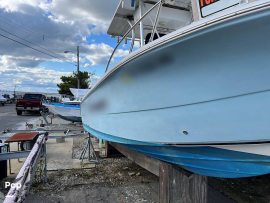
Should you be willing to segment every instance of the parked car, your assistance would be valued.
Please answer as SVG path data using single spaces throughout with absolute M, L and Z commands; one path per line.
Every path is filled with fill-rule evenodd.
M 6 103 L 12 103 L 12 100 L 9 94 L 3 94 L 5 95 L 1 95 L 5 98 L 6 98 L 7 102 L 6 100 Z
M 23 112 L 27 111 L 34 112 L 38 112 L 45 111 L 46 109 L 46 108 L 42 103 L 42 102 L 45 97 L 44 95 L 35 93 L 26 93 L 23 97 L 22 99 L 18 99 L 16 103 L 16 109 L 17 115 L 22 115 Z
M 0 97 L 0 102 L 3 107 L 7 101 L 6 97 L 5 99 L 1 94 Z

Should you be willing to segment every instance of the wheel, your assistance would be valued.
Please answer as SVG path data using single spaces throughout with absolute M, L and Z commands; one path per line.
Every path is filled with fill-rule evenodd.
M 17 115 L 22 115 L 22 111 L 18 110 L 16 111 L 17 113 Z
M 5 104 L 5 103 L 1 103 L 3 107 Z

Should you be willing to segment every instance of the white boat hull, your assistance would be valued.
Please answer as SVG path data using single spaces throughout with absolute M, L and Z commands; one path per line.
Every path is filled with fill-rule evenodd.
M 240 143 L 270 140 L 270 129 L 269 125 L 270 115 L 270 82 L 269 78 L 270 72 L 270 43 L 268 39 L 270 28 L 266 25 L 270 19 L 269 10 L 252 16 L 230 21 L 208 29 L 197 32 L 185 38 L 181 38 L 150 51 L 123 65 L 115 71 L 102 83 L 87 96 L 82 105 L 82 112 L 83 122 L 96 130 L 123 138 L 147 142 L 178 144 L 217 143 Z
M 61 118 L 65 120 L 76 122 L 81 122 L 80 107 L 78 106 L 69 105 L 61 104 L 46 104 L 50 112 Z
M 192 33 L 182 36 L 182 30 L 160 39 L 131 55 L 112 70 L 88 93 L 81 105 L 83 125 L 86 130 L 97 137 L 113 142 L 124 144 L 130 148 L 157 159 L 179 165 L 193 172 L 208 176 L 231 178 L 254 176 L 270 173 L 270 154 L 268 149 L 270 140 L 270 79 L 270 42 L 269 38 L 270 32 L 270 10 L 267 6 L 260 10 L 255 9 L 240 16 L 221 20 L 217 24 L 203 28 L 194 28 Z

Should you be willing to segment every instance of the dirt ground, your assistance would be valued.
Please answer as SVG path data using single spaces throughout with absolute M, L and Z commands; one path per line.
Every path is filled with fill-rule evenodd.
M 34 184 L 26 201 L 28 203 L 34 203 L 38 202 L 41 203 L 60 202 L 105 202 L 126 203 L 135 202 L 139 203 L 144 202 L 158 202 L 158 178 L 140 167 L 134 163 L 125 158 L 111 158 L 107 159 L 103 159 L 95 168 L 88 169 L 64 170 L 50 172 L 48 176 L 48 184 Z
M 265 176 L 261 176 L 249 178 L 229 179 L 225 179 L 209 178 L 208 180 L 210 185 L 214 187 L 226 196 L 230 197 L 232 199 L 236 202 L 241 203 L 269 203 L 270 201 L 270 175 L 263 175 Z
M 42 203 L 59 202 L 102 202 L 125 203 L 158 202 L 159 186 L 158 177 L 150 173 L 126 158 L 115 158 L 103 159 L 99 165 L 91 169 L 85 169 L 50 172 L 47 186 L 43 184 L 34 185 L 26 202 L 31 203 L 37 202 Z M 209 178 L 209 202 L 229 203 L 233 202 L 246 203 L 270 203 L 270 175 L 250 178 L 232 179 L 225 179 Z
M 25 202 L 28 203 L 61 203 L 65 202 L 70 203 L 78 202 L 83 203 L 87 202 L 92 203 L 100 202 L 127 203 L 158 202 L 159 186 L 158 177 L 150 173 L 131 161 L 124 157 L 119 157 L 115 158 L 110 158 L 102 159 L 100 163 L 96 167 L 88 169 L 79 169 L 50 171 L 48 174 L 48 184 L 38 183 L 34 183 Z M 246 203 L 270 203 L 270 175 L 260 176 L 260 177 L 236 179 L 224 179 L 208 178 L 209 184 L 209 203 L 229 203 L 233 202 Z M 3 184 L 0 184 L 0 191 L 6 194 L 8 191 L 3 188 Z M 2 181 L 13 181 L 14 177 L 10 177 Z M 0 202 L 4 199 L 0 196 Z

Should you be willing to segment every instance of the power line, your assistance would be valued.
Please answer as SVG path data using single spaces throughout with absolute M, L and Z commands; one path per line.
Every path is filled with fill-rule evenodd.
M 19 41 L 4 35 L 0 33 L 0 37 L 1 36 L 12 41 L 27 47 L 36 51 L 42 53 L 46 55 L 60 60 L 63 61 L 63 60 L 53 55 L 42 51 L 31 46 Z M 75 65 L 74 63 L 71 64 Z M 70 61 L 69 63 L 71 63 Z
M 20 30 L 26 32 L 24 33 L 35 34 L 40 35 L 44 41 L 44 33 L 39 31 L 39 32 L 32 30 L 31 28 L 24 25 L 6 17 L 2 15 L 0 15 L 1 16 L 0 21 L 2 20 L 6 22 L 8 24 L 12 26 L 14 26 L 9 22 L 11 21 L 22 29 Z M 63 58 L 63 59 L 60 59 L 60 58 L 55 56 L 54 58 L 56 58 L 62 61 L 65 61 L 71 64 L 76 66 L 76 63 L 74 62 L 70 62 L 66 57 L 56 53 L 41 46 L 36 43 L 34 43 L 16 35 L 12 33 L 11 33 L 4 29 L 0 27 L 1 30 L 20 39 L 34 45 L 39 47 L 44 50 L 46 50 L 46 51 L 54 54 L 59 55 Z M 48 36 L 47 33 L 46 36 Z M 62 60 L 64 59 L 65 59 L 66 60 Z
M 6 30 L 0 27 L 0 31 L 1 30 L 7 33 L 20 39 L 30 44 L 32 44 L 39 47 L 44 50 L 50 53 L 58 55 L 58 54 L 51 51 L 37 44 L 25 39 L 21 37 Z M 64 58 L 63 56 L 61 57 L 67 60 L 65 56 Z
M 31 28 L 24 25 L 12 19 L 6 17 L 2 15 L 1 14 L 0 22 L 1 20 L 10 25 L 13 26 L 13 24 L 17 25 L 18 26 L 23 30 L 25 31 L 23 32 L 30 34 L 28 33 L 33 34 L 33 33 L 41 36 L 42 36 L 45 34 L 39 31 L 38 32 L 31 29 Z

